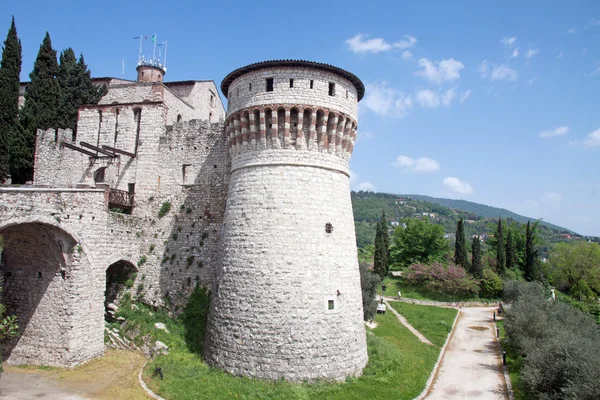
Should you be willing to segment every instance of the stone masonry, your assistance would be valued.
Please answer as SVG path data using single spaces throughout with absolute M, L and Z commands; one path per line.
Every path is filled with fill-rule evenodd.
M 0 266 L 4 282 L 3 303 L 20 318 L 20 336 L 1 345 L 7 362 L 71 367 L 102 353 L 107 268 L 124 264 L 138 272 L 131 293 L 150 304 L 180 309 L 197 283 L 213 290 L 205 350 L 208 361 L 232 373 L 270 379 L 309 380 L 321 378 L 339 380 L 360 374 L 367 361 L 359 275 L 349 185 L 349 163 L 356 137 L 358 102 L 364 94 L 364 85 L 354 75 L 333 66 L 303 61 L 271 61 L 240 68 L 227 76 L 220 87 L 229 100 L 227 116 L 213 81 L 163 82 L 165 71 L 152 65 L 138 66 L 138 82 L 98 77 L 97 84 L 107 84 L 108 91 L 99 104 L 79 107 L 77 131 L 57 130 L 38 131 L 33 186 L 0 188 L 0 232 L 6 240 Z

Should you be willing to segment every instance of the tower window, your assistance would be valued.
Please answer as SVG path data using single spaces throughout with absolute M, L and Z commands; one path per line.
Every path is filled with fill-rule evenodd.
M 348 99 L 348 90 L 346 90 L 346 99 Z
M 273 78 L 266 78 L 266 91 L 268 92 L 272 92 L 273 90 Z
M 329 82 L 329 95 L 331 96 L 335 96 L 335 83 L 333 82 Z
M 333 225 L 329 222 L 325 224 L 325 232 L 329 234 L 332 233 L 333 229 Z
M 310 80 L 310 89 L 313 89 L 314 87 L 314 80 Z
M 292 88 L 294 87 L 294 79 L 290 79 L 289 82 L 289 87 Z
M 328 300 L 328 310 L 334 310 L 335 306 L 334 300 Z
M 250 81 L 249 86 L 249 91 L 252 91 L 252 84 Z
M 177 123 L 181 123 L 182 119 L 182 118 L 181 114 L 178 114 L 177 117 Z

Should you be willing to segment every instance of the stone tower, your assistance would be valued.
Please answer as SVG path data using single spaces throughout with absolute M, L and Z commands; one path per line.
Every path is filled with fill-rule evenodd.
M 233 71 L 222 82 L 221 89 L 229 101 L 225 128 L 231 160 L 231 172 L 222 235 L 222 266 L 215 281 L 205 347 L 207 361 L 231 373 L 269 379 L 284 379 L 295 381 L 321 379 L 342 380 L 348 376 L 360 375 L 368 360 L 363 315 L 354 223 L 350 196 L 349 163 L 356 137 L 358 101 L 364 96 L 364 85 L 355 75 L 334 66 L 306 61 L 285 60 L 256 63 Z

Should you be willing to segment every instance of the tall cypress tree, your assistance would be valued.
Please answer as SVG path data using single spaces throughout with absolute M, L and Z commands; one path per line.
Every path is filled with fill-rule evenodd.
M 466 269 L 470 268 L 469 267 L 468 256 L 466 245 L 466 241 L 464 231 L 464 223 L 462 217 L 457 223 L 456 231 L 455 250 L 455 255 L 454 260 L 456 265 L 459 265 Z
M 20 76 L 22 61 L 22 47 L 17 35 L 14 15 L 4 44 L 0 66 L 0 182 L 4 181 L 10 176 L 9 157 L 13 131 L 18 123 Z
M 77 61 L 73 49 L 69 48 L 60 53 L 60 63 L 58 69 L 57 79 L 61 90 L 62 98 L 60 105 L 59 118 L 59 127 L 71 129 L 75 135 L 77 123 L 77 118 L 78 108 L 83 105 L 96 104 L 105 93 L 105 86 L 98 87 L 94 85 L 91 77 L 91 73 L 86 64 L 82 54 Z
M 50 36 L 47 32 L 45 37 L 40 47 L 25 95 L 25 103 L 20 113 L 20 120 L 24 129 L 14 134 L 24 136 L 12 139 L 16 146 L 26 146 L 22 148 L 12 149 L 14 159 L 11 165 L 11 172 L 14 182 L 22 183 L 33 178 L 33 163 L 36 133 L 37 129 L 57 128 L 60 124 L 58 111 L 62 98 L 57 79 L 58 67 L 56 51 L 52 47 Z
M 517 261 L 517 257 L 515 245 L 513 241 L 512 229 L 508 229 L 507 237 L 506 250 L 506 268 L 510 270 L 515 267 Z
M 388 271 L 389 249 L 389 237 L 387 228 L 387 224 L 384 211 L 382 213 L 381 220 L 377 223 L 375 240 L 374 267 L 374 272 L 383 278 L 387 275 Z
M 478 236 L 474 236 L 472 243 L 472 259 L 471 266 L 469 270 L 470 274 L 477 278 L 481 278 L 483 274 L 482 271 L 483 270 L 482 263 L 481 245 L 481 241 Z
M 534 241 L 535 235 L 534 231 L 535 227 L 530 227 L 530 221 L 528 221 L 526 228 L 526 236 L 525 255 L 524 272 L 524 276 L 527 281 L 533 281 L 535 278 L 535 272 L 537 253 L 534 248 Z
M 506 259 L 504 238 L 503 231 L 502 221 L 499 216 L 498 223 L 496 233 L 496 255 L 498 272 L 501 274 L 505 274 L 506 264 Z

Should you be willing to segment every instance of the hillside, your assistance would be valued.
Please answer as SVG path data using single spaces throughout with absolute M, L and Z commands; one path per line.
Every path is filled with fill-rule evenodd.
M 498 215 L 512 223 L 524 224 L 529 220 L 535 223 L 535 219 L 525 217 L 504 209 L 497 208 L 461 200 L 438 199 L 432 197 L 417 195 L 399 195 L 383 193 L 365 192 L 351 192 L 358 247 L 363 247 L 373 243 L 376 223 L 384 210 L 392 226 L 399 224 L 403 218 L 412 217 L 422 217 L 426 215 L 434 223 L 444 226 L 446 233 L 454 233 L 457 221 L 462 217 L 465 221 L 465 233 L 468 238 L 474 235 L 491 234 L 495 231 Z M 544 244 L 539 250 L 541 255 L 545 255 L 549 249 L 550 244 L 579 237 L 578 235 L 565 228 L 543 222 L 538 225 L 537 232 Z

